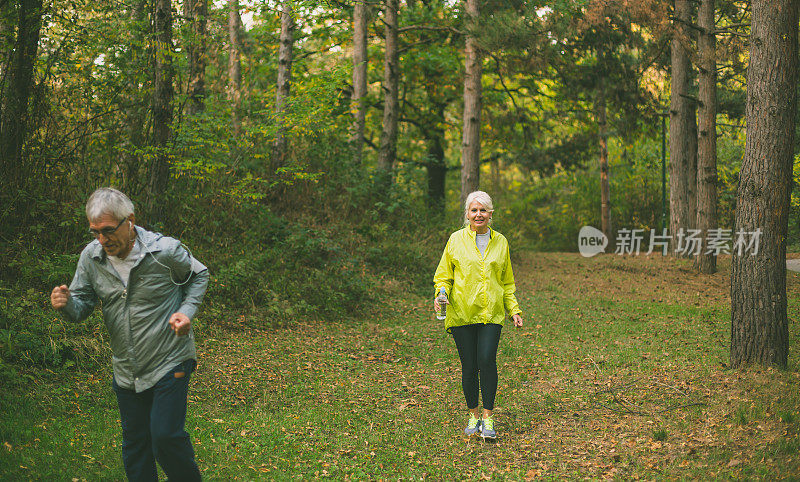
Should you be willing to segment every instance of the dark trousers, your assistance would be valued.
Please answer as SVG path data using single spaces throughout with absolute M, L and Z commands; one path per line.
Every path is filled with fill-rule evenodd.
M 462 367 L 462 387 L 468 409 L 475 409 L 478 405 L 478 396 L 480 391 L 484 409 L 493 410 L 498 381 L 496 357 L 502 326 L 495 324 L 472 324 L 458 327 L 452 327 L 451 332 L 457 347 Z
M 140 393 L 119 387 L 114 379 L 112 385 L 119 405 L 123 435 L 123 460 L 127 477 L 131 481 L 158 481 L 156 462 L 161 466 L 170 481 L 201 481 L 200 473 L 194 457 L 194 453 L 188 433 L 184 430 L 187 407 L 188 387 L 190 376 L 196 365 L 195 360 L 188 360 L 179 364 L 152 387 Z

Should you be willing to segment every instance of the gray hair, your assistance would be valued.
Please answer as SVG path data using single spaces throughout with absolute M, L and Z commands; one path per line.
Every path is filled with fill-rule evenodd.
M 467 196 L 464 205 L 464 225 L 469 224 L 468 213 L 470 204 L 474 201 L 479 202 L 488 212 L 494 212 L 493 203 L 491 198 L 486 192 L 480 191 L 474 191 Z M 491 225 L 491 218 L 489 222 Z
M 111 188 L 99 188 L 92 193 L 86 204 L 86 216 L 89 221 L 98 221 L 105 213 L 120 221 L 134 214 L 134 205 L 126 195 L 118 190 Z

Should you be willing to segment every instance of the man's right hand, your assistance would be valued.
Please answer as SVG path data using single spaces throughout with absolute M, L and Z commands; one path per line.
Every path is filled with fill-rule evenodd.
M 66 305 L 70 296 L 70 293 L 67 285 L 62 285 L 54 288 L 51 294 L 51 303 L 54 309 L 58 310 L 64 308 Z

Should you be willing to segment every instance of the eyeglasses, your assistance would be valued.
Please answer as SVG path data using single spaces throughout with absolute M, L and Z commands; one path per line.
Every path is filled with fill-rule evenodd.
M 97 239 L 102 233 L 103 236 L 108 237 L 114 234 L 127 219 L 128 218 L 123 218 L 114 228 L 108 227 L 97 230 L 93 229 L 89 229 L 89 234 Z

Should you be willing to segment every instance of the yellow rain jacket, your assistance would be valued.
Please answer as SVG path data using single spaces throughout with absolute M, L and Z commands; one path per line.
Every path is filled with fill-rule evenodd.
M 476 243 L 476 233 L 468 226 L 453 233 L 449 238 L 433 279 L 437 296 L 441 287 L 445 287 L 449 302 L 446 312 L 445 328 L 449 334 L 451 327 L 481 323 L 492 323 L 503 325 L 506 315 L 512 316 L 521 312 L 514 293 L 516 289 L 510 259 L 509 245 L 505 237 L 495 230 L 490 230 L 490 240 L 482 257 Z

